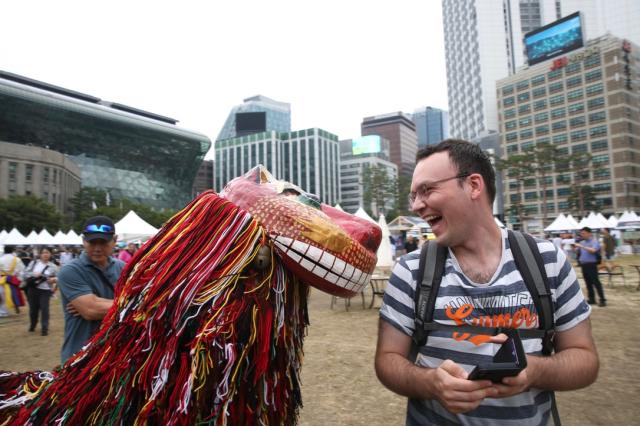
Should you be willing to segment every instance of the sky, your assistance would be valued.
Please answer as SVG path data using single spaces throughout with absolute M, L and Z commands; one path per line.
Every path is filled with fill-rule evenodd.
M 423 105 L 447 109 L 446 74 L 440 0 L 297 1 L 279 0 L 181 1 L 113 0 L 106 2 L 61 0 L 53 1 L 20 0 L 3 3 L 0 21 L 0 69 L 179 120 L 178 125 L 204 134 L 214 141 L 232 107 L 242 103 L 243 99 L 259 94 L 291 104 L 292 130 L 319 127 L 346 139 L 360 136 L 360 124 L 364 117 L 399 111 L 410 113 Z M 205 158 L 214 158 L 212 148 Z

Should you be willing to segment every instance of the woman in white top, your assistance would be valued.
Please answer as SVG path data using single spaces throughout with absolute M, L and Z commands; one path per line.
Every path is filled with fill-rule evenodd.
M 39 313 L 42 312 L 41 319 L 41 333 L 44 337 L 48 334 L 49 318 L 49 310 L 50 298 L 56 288 L 57 278 L 56 280 L 57 268 L 51 259 L 51 251 L 47 248 L 42 248 L 38 259 L 31 262 L 24 271 L 24 281 L 28 283 L 30 280 L 34 285 L 27 285 L 26 289 L 29 306 L 30 324 L 29 331 L 33 332 L 37 324 Z

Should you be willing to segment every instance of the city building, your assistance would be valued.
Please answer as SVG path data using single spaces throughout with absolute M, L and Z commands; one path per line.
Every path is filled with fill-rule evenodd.
M 417 140 L 416 125 L 412 120 L 410 115 L 400 112 L 374 116 L 364 118 L 361 124 L 361 136 L 373 135 L 377 135 L 389 141 L 389 158 L 398 168 L 398 174 L 411 177 L 415 166 L 415 159 L 417 151 Z
M 471 140 L 471 142 L 478 144 L 482 150 L 488 154 L 494 165 L 494 169 L 496 176 L 496 194 L 493 206 L 493 215 L 503 221 L 504 221 L 504 190 L 502 173 L 496 166 L 495 158 L 503 158 L 503 153 L 501 145 L 501 136 L 496 132 L 481 133 L 481 135 Z
M 81 175 L 80 168 L 69 157 L 50 149 L 5 142 L 0 142 L 0 196 L 0 200 L 13 196 L 33 196 L 41 199 L 53 205 L 60 214 L 71 216 L 72 210 L 70 200 L 81 188 Z
M 196 195 L 206 191 L 214 188 L 214 160 L 204 160 L 201 164 L 199 168 L 194 181 L 193 190 L 194 195 Z
M 343 209 L 350 213 L 355 213 L 360 206 L 377 217 L 382 213 L 389 212 L 395 208 L 395 187 L 398 175 L 398 169 L 396 165 L 389 161 L 389 141 L 377 135 L 370 135 L 359 138 L 340 141 L 340 155 L 341 159 L 340 170 L 341 195 L 340 204 Z M 379 183 L 375 189 L 371 187 Z M 375 172 L 380 174 L 374 177 Z M 370 179 L 365 179 L 367 174 Z M 368 173 L 364 171 L 368 169 Z
M 500 122 L 501 143 L 506 158 L 519 153 L 526 153 L 529 148 L 545 143 L 557 146 L 561 156 L 586 152 L 592 155 L 591 168 L 575 173 L 565 170 L 558 170 L 547 177 L 545 185 L 547 212 L 550 218 L 569 211 L 569 197 L 575 187 L 590 186 L 595 193 L 598 210 L 606 214 L 629 209 L 640 210 L 640 48 L 627 40 L 607 35 L 589 41 L 585 47 L 559 57 L 524 68 L 513 75 L 497 81 L 497 100 Z M 505 176 L 505 213 L 515 204 L 522 203 L 526 219 L 539 220 L 543 214 L 543 183 L 532 179 L 519 180 Z M 519 220 L 512 213 L 507 219 L 514 224 Z
M 267 97 L 260 95 L 244 99 L 244 103 L 233 107 L 226 120 L 216 140 L 228 139 L 253 133 L 259 133 L 267 131 L 275 131 L 280 133 L 291 132 L 291 119 L 290 104 L 273 100 Z
M 422 148 L 428 145 L 434 145 L 449 137 L 448 120 L 448 115 L 447 111 L 427 106 L 415 110 L 411 117 L 415 124 L 418 141 L 418 149 Z
M 559 8 L 562 16 L 566 16 L 578 11 L 582 12 L 585 21 L 586 39 L 594 39 L 607 33 L 611 33 L 620 38 L 627 39 L 633 43 L 640 44 L 640 2 L 636 0 L 559 0 Z
M 446 61 L 449 108 L 449 130 L 452 137 L 470 140 L 478 136 L 484 131 L 497 131 L 498 125 L 495 84 L 497 80 L 514 73 L 516 69 L 524 64 L 522 37 L 525 33 L 560 17 L 556 0 L 443 0 L 443 21 Z
M 314 128 L 288 132 L 278 132 L 273 130 L 216 141 L 215 148 L 215 188 L 218 192 L 232 179 L 242 175 L 252 168 L 260 164 L 265 166 L 277 179 L 284 180 L 295 184 L 308 192 L 316 195 L 326 204 L 335 205 L 340 198 L 339 166 L 339 144 L 337 136 L 319 128 Z
M 0 70 L 0 141 L 47 148 L 69 156 L 80 169 L 82 186 L 99 188 L 108 192 L 112 199 L 125 198 L 156 208 L 181 208 L 191 199 L 193 182 L 198 169 L 211 144 L 210 139 L 201 134 L 178 127 L 177 120 L 117 103 L 105 101 L 99 98 L 6 72 Z

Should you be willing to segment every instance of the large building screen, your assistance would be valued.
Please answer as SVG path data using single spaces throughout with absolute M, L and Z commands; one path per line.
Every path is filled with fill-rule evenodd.
M 236 135 L 241 136 L 254 133 L 258 133 L 266 131 L 266 112 L 244 112 L 242 113 L 236 113 L 235 119 L 236 127 Z
M 583 27 L 580 12 L 577 12 L 526 34 L 524 40 L 529 65 L 533 65 L 561 55 L 584 46 Z
M 368 135 L 352 140 L 352 154 L 356 155 L 374 153 L 379 153 L 381 150 L 381 137 L 378 135 Z

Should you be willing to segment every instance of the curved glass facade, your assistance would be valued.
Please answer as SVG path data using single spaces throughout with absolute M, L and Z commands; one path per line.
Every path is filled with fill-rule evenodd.
M 120 109 L 113 104 L 89 101 L 0 78 L 0 139 L 9 142 L 45 147 L 70 156 L 81 169 L 82 185 L 106 189 L 113 198 L 127 198 L 157 208 L 181 208 L 191 199 L 192 185 L 201 162 L 211 145 L 211 141 L 204 135 L 176 127 L 175 121 L 141 111 L 137 114 Z

